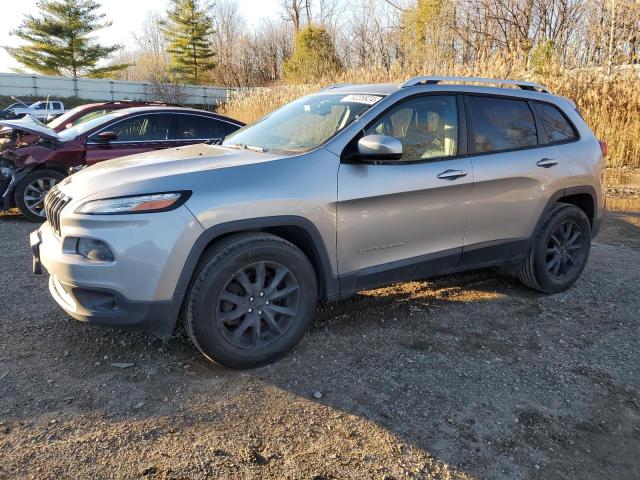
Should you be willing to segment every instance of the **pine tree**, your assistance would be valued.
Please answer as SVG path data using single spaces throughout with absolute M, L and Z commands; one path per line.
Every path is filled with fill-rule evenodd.
M 169 45 L 167 51 L 171 57 L 171 69 L 187 82 L 197 84 L 202 81 L 204 74 L 209 70 L 215 67 L 214 53 L 211 47 L 211 36 L 214 31 L 212 18 L 207 14 L 206 5 L 202 6 L 198 0 L 172 0 L 172 6 L 167 13 L 168 18 L 163 22 L 164 32 Z
M 328 32 L 322 27 L 307 26 L 299 31 L 296 35 L 293 55 L 284 62 L 284 75 L 287 81 L 294 83 L 304 83 L 317 81 L 323 77 L 330 77 L 341 71 L 343 67 L 336 53 L 334 44 Z
M 38 73 L 53 75 L 87 76 L 102 77 L 113 71 L 125 68 L 126 64 L 109 65 L 104 67 L 97 66 L 100 61 L 107 58 L 121 47 L 117 45 L 104 46 L 97 43 L 90 36 L 93 32 L 109 26 L 112 22 L 101 22 L 105 14 L 97 12 L 101 5 L 93 0 L 39 0 L 37 4 L 41 16 L 26 15 L 21 26 L 12 33 L 28 43 L 26 45 L 14 48 L 5 47 L 8 53 L 24 66 Z

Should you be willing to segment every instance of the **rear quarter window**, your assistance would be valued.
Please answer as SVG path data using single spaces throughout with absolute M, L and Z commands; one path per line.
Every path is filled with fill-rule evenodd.
M 470 107 L 474 133 L 474 144 L 476 153 L 493 152 L 536 146 L 538 142 L 534 116 L 526 101 L 493 97 L 469 96 L 468 101 Z
M 548 139 L 549 143 L 568 141 L 577 138 L 577 132 L 565 115 L 557 107 L 544 103 L 536 102 L 535 107 L 537 111 Z

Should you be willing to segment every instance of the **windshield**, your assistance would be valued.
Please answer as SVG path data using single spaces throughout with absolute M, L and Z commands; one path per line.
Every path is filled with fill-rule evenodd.
M 83 134 L 90 130 L 103 124 L 123 116 L 125 114 L 121 112 L 115 112 L 106 114 L 88 121 L 84 122 L 62 131 L 63 132 L 58 133 L 59 138 L 63 143 L 74 139 L 78 136 Z
M 47 123 L 48 127 L 53 129 L 68 122 L 68 118 L 69 119 L 74 116 L 80 111 L 84 109 L 84 106 L 79 106 L 67 111 L 67 112 Z
M 381 95 L 332 93 L 307 96 L 288 104 L 266 116 L 257 122 L 227 136 L 223 145 L 232 147 L 291 153 L 302 153 L 318 147 L 354 121 L 373 105 L 383 98 Z

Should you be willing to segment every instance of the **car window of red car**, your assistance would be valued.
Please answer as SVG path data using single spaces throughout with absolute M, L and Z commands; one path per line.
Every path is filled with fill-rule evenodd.
M 224 137 L 226 133 L 224 123 L 226 123 L 214 118 L 198 115 L 182 114 L 178 114 L 178 128 L 176 134 L 176 140 L 200 140 L 219 139 Z
M 73 121 L 74 125 L 82 123 L 87 121 L 101 116 L 104 115 L 110 111 L 110 110 L 105 109 L 101 109 L 101 110 L 92 111 L 80 116 L 75 120 Z
M 139 115 L 119 121 L 105 127 L 102 131 L 111 131 L 117 133 L 117 142 L 138 141 L 164 141 L 172 139 L 170 135 L 171 130 L 172 116 L 169 114 L 147 114 L 145 115 Z
M 67 111 L 67 112 L 53 120 L 47 123 L 47 126 L 55 130 L 58 126 L 68 123 L 70 118 L 76 115 L 80 111 L 84 109 L 83 105 L 72 109 Z

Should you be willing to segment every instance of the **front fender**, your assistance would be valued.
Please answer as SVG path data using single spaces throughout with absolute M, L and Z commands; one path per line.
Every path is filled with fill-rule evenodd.
M 290 227 L 302 229 L 311 241 L 314 257 L 317 264 L 319 280 L 323 288 L 323 297 L 328 298 L 336 297 L 340 291 L 337 278 L 332 275 L 331 263 L 328 251 L 316 226 L 309 220 L 303 217 L 283 215 L 239 220 L 223 223 L 206 229 L 200 236 L 194 244 L 185 263 L 175 290 L 174 296 L 186 294 L 199 261 L 206 249 L 218 240 L 230 234 L 254 231 L 263 231 L 275 228 L 280 229 Z

